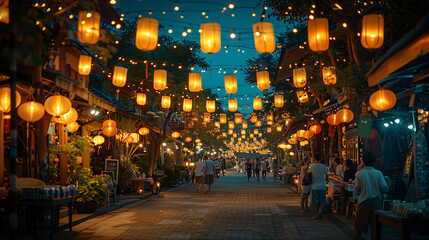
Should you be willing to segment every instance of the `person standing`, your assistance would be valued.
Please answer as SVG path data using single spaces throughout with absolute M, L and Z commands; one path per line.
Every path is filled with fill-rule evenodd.
M 356 214 L 354 222 L 354 228 L 353 239 L 357 240 L 361 239 L 361 233 L 367 233 L 369 223 L 371 223 L 371 234 L 374 235 L 375 223 L 373 220 L 375 211 L 380 207 L 383 196 L 383 193 L 388 193 L 389 188 L 382 173 L 374 168 L 375 157 L 373 153 L 369 152 L 363 155 L 363 169 L 357 172 L 356 175 L 354 189 L 354 193 L 358 198 Z
M 202 181 L 203 183 L 204 174 L 205 164 L 200 160 L 202 159 L 198 159 L 198 161 L 194 163 L 194 166 L 192 170 L 195 174 L 195 180 L 197 188 L 197 192 L 199 192 L 201 191 Z
M 211 187 L 213 183 L 214 179 L 215 169 L 215 162 L 214 164 L 213 160 L 210 159 L 209 160 L 207 155 L 205 155 L 204 158 L 205 163 L 204 174 L 204 180 L 205 192 L 206 194 L 211 191 Z M 208 184 L 208 188 L 207 186 Z
M 308 173 L 310 160 L 307 156 L 305 159 L 304 157 L 303 163 L 301 167 L 300 175 L 301 189 L 302 190 L 301 197 L 301 211 L 299 212 L 307 212 L 308 210 L 308 197 L 310 193 L 311 185 L 311 183 L 307 173 Z
M 335 175 L 341 177 L 339 178 L 343 178 L 344 176 L 344 167 L 341 163 L 341 162 L 340 158 L 335 158 L 334 163 L 335 171 Z
M 250 160 L 251 159 L 247 159 L 246 163 L 245 164 L 245 168 L 247 172 L 248 181 L 250 181 L 250 180 L 252 173 L 252 164 Z
M 273 177 L 275 183 L 277 181 L 277 177 L 279 170 L 278 161 L 279 160 L 275 159 L 274 158 L 272 166 L 273 168 Z
M 314 156 L 315 165 L 313 163 L 309 169 L 309 173 L 311 173 L 312 182 L 311 185 L 311 203 L 312 203 L 315 215 L 313 218 L 316 219 L 322 219 L 322 213 L 323 207 L 326 201 L 326 187 L 325 180 L 329 182 L 329 173 L 328 169 L 325 165 L 321 163 L 321 156 L 318 152 Z
M 246 165 L 247 161 L 244 160 L 246 159 L 243 159 L 242 164 L 242 169 L 243 175 L 246 175 L 247 168 Z
M 346 169 L 344 173 L 343 182 L 349 182 L 355 180 L 356 168 L 355 168 L 351 159 L 346 159 Z
M 266 180 L 267 170 L 267 161 L 268 160 L 264 159 L 261 161 L 262 177 L 264 181 Z
M 257 158 L 255 162 L 255 172 L 257 179 L 258 182 L 259 180 L 261 167 L 261 163 L 260 158 Z

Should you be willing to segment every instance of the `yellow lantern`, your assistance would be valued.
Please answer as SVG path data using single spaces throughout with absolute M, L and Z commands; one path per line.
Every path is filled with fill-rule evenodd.
M 227 120 L 227 117 L 225 113 L 221 113 L 219 116 L 219 120 L 220 124 L 226 124 Z
M 216 128 L 220 128 L 220 122 L 219 121 L 215 121 L 215 126 Z
M 180 133 L 176 131 L 171 134 L 172 138 L 174 138 L 175 139 L 180 137 Z
M 303 66 L 302 68 L 299 68 L 293 69 L 293 79 L 294 87 L 297 88 L 301 88 L 305 86 L 307 82 L 306 75 L 306 70 Z
M 249 133 L 249 138 L 254 138 L 254 134 L 252 132 L 250 135 Z
M 278 125 L 276 128 L 277 131 L 280 132 L 282 131 L 282 125 Z
M 342 108 L 344 109 L 339 110 L 336 114 L 336 118 L 341 122 L 347 123 L 352 121 L 354 117 L 354 115 L 352 111 L 348 109 Z
M 289 152 L 290 157 L 291 156 L 294 156 L 295 155 L 294 152 Z
M 254 111 L 258 111 L 262 109 L 262 99 L 258 97 L 255 97 L 253 100 L 253 109 Z
M 294 138 L 290 138 L 288 141 L 288 143 L 294 145 L 292 144 L 296 144 L 296 140 Z
M 299 102 L 302 103 L 307 103 L 309 99 L 308 100 L 308 95 L 306 91 L 297 91 L 296 94 L 297 92 L 297 97 Z
M 140 137 L 138 133 L 130 133 L 125 139 L 124 141 L 127 143 L 136 143 L 138 142 Z
M 258 129 L 254 129 L 253 132 L 254 135 L 260 134 L 259 133 Z
M 93 143 L 94 141 L 95 145 L 100 145 L 104 143 L 105 141 L 104 137 L 100 135 L 95 136 L 93 139 Z
M 290 144 L 286 144 L 286 149 L 290 150 L 292 147 Z
M 137 93 L 136 96 L 136 103 L 139 105 L 145 105 L 147 100 L 146 94 L 144 93 Z
M 159 69 L 154 71 L 153 88 L 158 91 L 165 90 L 165 89 L 167 85 L 167 71 L 165 70 Z
M 206 108 L 207 112 L 211 113 L 215 112 L 216 108 L 216 104 L 215 100 L 206 100 Z
M 8 87 L 4 87 L 0 88 L 0 111 L 5 112 L 9 112 L 11 109 L 11 89 Z M 16 98 L 16 102 L 15 106 L 18 107 L 20 104 L 21 100 L 21 96 L 18 91 L 15 91 L 16 95 L 15 100 Z
M 274 112 L 269 112 L 267 115 L 267 121 L 273 121 L 274 120 L 273 113 Z
M 183 101 L 183 111 L 186 112 L 190 112 L 192 109 L 192 99 L 186 99 L 186 97 Z
M 368 14 L 370 15 L 365 15 L 362 20 L 361 43 L 364 48 L 371 49 L 375 49 L 379 48 L 383 45 L 384 37 L 384 19 L 382 15 L 380 14 Z
M 296 136 L 298 139 L 302 138 L 300 139 L 304 138 L 304 136 L 305 130 L 301 130 L 303 129 L 299 130 L 296 132 Z
M 320 133 L 322 129 L 320 125 L 318 124 L 313 124 L 315 125 L 311 125 L 309 129 L 309 131 L 310 131 L 314 134 L 318 134 Z
M 72 133 L 76 132 L 79 128 L 79 124 L 76 122 L 70 122 L 72 123 L 68 123 L 66 127 L 71 133 Z
M 372 108 L 378 111 L 385 111 L 394 107 L 396 103 L 396 97 L 395 93 L 389 90 L 383 89 L 379 89 L 379 90 L 375 92 L 370 96 L 369 103 Z
M 117 125 L 115 121 L 110 119 L 106 120 L 103 122 L 103 127 L 112 126 L 112 127 L 116 127 Z
M 258 52 L 263 54 L 270 53 L 274 52 L 276 48 L 274 32 L 272 23 L 260 21 L 254 24 L 253 25 L 253 33 L 254 35 L 255 47 Z
M 228 128 L 230 129 L 234 129 L 235 127 L 234 121 L 229 121 L 228 124 Z
M 1 5 L 0 6 L 0 22 L 5 22 L 3 23 L 9 24 L 10 19 L 9 18 L 9 0 L 3 0 Z
M 234 116 L 234 120 L 235 124 L 241 124 L 242 122 L 242 114 L 240 113 L 235 113 Z
M 274 106 L 277 108 L 282 108 L 284 105 L 284 96 L 281 94 L 275 94 L 274 97 Z
M 190 156 L 193 156 L 194 154 L 193 150 L 192 152 L 191 150 L 189 153 Z M 192 164 L 192 163 L 191 162 L 191 164 Z
M 188 152 L 189 150 L 189 149 L 185 147 L 185 148 L 182 149 L 183 152 Z
M 105 136 L 110 137 L 115 136 L 117 132 L 117 128 L 113 126 L 107 126 L 102 128 L 102 132 Z
M 335 67 L 331 66 L 329 67 L 323 67 L 322 71 L 323 81 L 325 85 L 332 85 L 336 84 L 337 78 L 335 70 Z
M 77 37 L 80 42 L 86 44 L 93 44 L 97 43 L 100 35 L 100 14 L 96 12 L 83 11 L 79 11 L 79 18 L 77 32 Z
M 328 124 L 335 126 L 340 124 L 342 122 L 337 118 L 336 114 L 332 114 L 328 116 L 327 119 Z
M 40 103 L 34 101 L 30 101 L 23 104 L 17 109 L 17 113 L 20 118 L 26 121 L 31 122 L 35 122 L 41 119 L 45 114 L 44 106 Z
M 229 75 L 225 75 L 224 79 L 225 81 L 225 89 L 226 93 L 231 94 L 233 94 L 237 92 L 237 80 L 236 75 L 230 74 Z
M 185 140 L 185 142 L 189 142 L 188 143 L 192 141 L 192 138 L 190 137 L 186 137 Z
M 217 23 L 204 23 L 200 25 L 201 32 L 200 35 L 200 42 L 201 50 L 202 52 L 210 54 L 215 53 L 219 51 L 221 47 L 221 29 L 219 24 Z
M 258 137 L 262 137 L 262 133 L 258 133 Z
M 258 120 L 255 124 L 256 127 L 261 127 L 261 125 L 262 125 L 260 120 Z
M 60 116 L 66 113 L 70 110 L 71 106 L 71 101 L 67 98 L 63 96 L 59 95 L 55 95 L 46 99 L 44 104 L 45 110 L 47 113 L 53 116 Z
M 251 113 L 251 121 L 252 123 L 256 123 L 258 120 L 256 113 Z
M 161 97 L 161 107 L 165 109 L 169 109 L 171 105 L 171 98 L 172 97 L 168 96 L 165 95 Z
M 288 119 L 290 118 L 286 119 L 285 120 L 285 126 L 289 126 L 292 122 L 292 119 Z
M 71 107 L 69 111 L 66 113 L 60 116 L 53 116 L 53 121 L 56 123 L 67 125 L 69 123 L 77 121 L 78 117 L 78 115 L 77 111 L 73 108 Z
M 150 131 L 147 127 L 143 127 L 138 130 L 138 131 L 140 135 L 144 136 L 149 134 L 150 132 Z
M 268 126 L 273 125 L 273 121 L 267 121 L 267 125 L 270 125 Z
M 242 129 L 241 131 L 241 135 L 245 135 L 246 134 L 246 130 Z
M 247 129 L 248 128 L 248 124 L 247 121 L 243 121 L 242 124 L 242 129 Z
M 204 113 L 203 120 L 204 123 L 210 123 L 210 116 L 211 118 L 210 113 Z
M 266 130 L 267 133 L 271 133 L 272 131 L 271 127 L 268 127 Z
M 202 84 L 201 75 L 200 73 L 192 72 L 190 74 L 189 72 L 188 87 L 189 91 L 192 92 L 199 92 L 202 88 Z
M 79 60 L 78 67 L 78 71 L 80 75 L 84 75 L 85 76 L 90 74 L 91 70 L 92 57 L 85 55 L 80 55 Z
M 237 111 L 237 99 L 229 99 L 228 102 L 228 107 L 230 112 L 233 112 Z
M 222 137 L 226 137 L 227 135 L 226 131 L 225 133 L 224 131 L 222 134 Z
M 235 133 L 233 133 L 233 138 L 237 138 L 237 134 Z
M 233 129 L 228 129 L 228 135 L 232 135 L 233 133 Z
M 152 18 L 141 18 L 137 20 L 137 26 L 135 44 L 136 46 L 139 50 L 152 51 L 157 47 L 158 39 L 158 28 L 159 24 L 157 20 Z
M 257 73 L 256 71 L 257 85 L 258 89 L 262 91 L 267 90 L 269 89 L 270 85 L 269 72 L 267 71 L 258 71 Z
M 326 18 L 314 18 L 316 19 L 312 19 L 308 20 L 308 41 L 309 47 L 312 51 L 317 52 L 326 51 L 329 47 L 329 26 L 328 19 Z
M 112 84 L 117 87 L 121 87 L 125 86 L 127 79 L 127 73 L 128 69 L 123 67 L 115 66 L 114 69 L 112 80 Z

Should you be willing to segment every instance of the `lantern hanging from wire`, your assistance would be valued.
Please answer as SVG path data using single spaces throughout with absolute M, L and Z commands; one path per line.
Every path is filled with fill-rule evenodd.
M 69 123 L 77 121 L 78 117 L 78 115 L 77 111 L 73 108 L 71 107 L 68 112 L 62 115 L 58 116 L 53 116 L 53 121 L 56 123 L 66 125 Z
M 281 132 L 283 128 L 282 125 L 278 125 L 276 128 L 277 132 Z
M 251 113 L 251 119 L 250 119 L 252 123 L 256 123 L 258 120 L 257 114 L 255 113 Z
M 224 79 L 225 83 L 225 89 L 226 93 L 231 94 L 233 94 L 237 92 L 237 80 L 236 75 L 230 74 L 226 75 L 225 75 Z
M 274 119 L 273 112 L 270 111 L 267 115 L 267 121 L 274 121 Z
M 80 11 L 79 13 L 79 17 L 77 31 L 77 37 L 79 41 L 80 42 L 86 44 L 94 44 L 98 42 L 100 34 L 100 14 L 96 12 L 84 11 Z
M 165 109 L 169 109 L 171 105 L 171 97 L 166 95 L 165 95 L 161 97 L 161 107 Z
M 137 93 L 136 96 L 136 103 L 139 105 L 145 105 L 147 100 L 146 94 L 144 93 Z
M 219 24 L 217 23 L 204 23 L 200 25 L 201 32 L 200 30 L 200 42 L 201 50 L 202 52 L 210 54 L 215 53 L 219 51 L 221 47 L 221 28 Z
M 234 129 L 235 127 L 234 121 L 228 121 L 228 128 L 230 129 Z
M 167 72 L 166 70 L 158 69 L 154 71 L 153 82 L 153 86 L 154 90 L 161 91 L 161 90 L 165 90 L 167 85 Z
M 308 93 L 305 91 L 298 91 L 296 92 L 298 100 L 301 103 L 307 103 L 309 99 L 308 97 Z
M 45 114 L 44 106 L 40 103 L 33 101 L 29 101 L 31 102 L 22 103 L 24 104 L 20 105 L 17 111 L 18 116 L 25 121 L 30 122 L 35 122 L 41 119 Z
M 95 136 L 93 139 L 93 143 L 94 141 L 95 145 L 100 145 L 104 143 L 105 141 L 104 137 L 100 135 Z
M 233 130 L 234 129 L 228 129 L 228 135 L 232 135 L 234 133 Z
M 295 88 L 301 88 L 305 86 L 307 82 L 306 70 L 305 67 L 303 67 L 299 68 L 293 69 L 293 83 Z
M 188 143 L 192 141 L 192 138 L 190 137 L 186 137 L 185 139 L 185 143 L 186 142 Z
M 243 121 L 242 124 L 242 129 L 247 129 L 248 128 L 248 124 L 247 121 Z
M 2 22 L 8 24 L 9 24 L 10 19 L 9 10 L 9 0 L 3 0 L 2 3 L 1 5 L 0 3 L 0 22 Z
M 329 26 L 328 19 L 326 18 L 314 18 L 316 19 L 312 19 L 308 20 L 308 41 L 309 47 L 312 51 L 317 52 L 326 51 L 329 47 Z
M 207 112 L 211 113 L 215 112 L 216 108 L 216 104 L 215 100 L 206 100 L 206 108 Z
M 271 127 L 267 127 L 266 131 L 267 133 L 271 133 L 272 131 Z
M 8 87 L 4 87 L 0 88 L 0 111 L 5 112 L 10 112 L 11 108 L 11 89 Z M 16 96 L 15 98 L 16 102 L 15 106 L 17 107 L 20 105 L 21 101 L 21 96 L 18 91 L 15 91 Z
M 335 67 L 331 66 L 327 67 L 323 67 L 322 71 L 323 81 L 325 85 L 335 85 L 337 81 L 337 75 L 336 77 Z
M 114 120 L 108 119 L 103 122 L 103 127 L 111 126 L 116 127 L 117 125 L 117 124 Z
M 114 68 L 112 80 L 112 84 L 117 87 L 124 87 L 126 83 L 127 79 L 127 73 L 128 69 L 123 67 L 115 66 Z
M 271 126 L 272 124 L 273 126 L 273 121 L 271 121 L 267 120 L 267 125 Z
M 155 50 L 157 46 L 158 42 L 158 29 L 159 23 L 156 19 L 150 18 L 139 18 L 137 21 L 137 26 L 135 42 L 136 47 L 140 50 L 151 51 Z
M 246 134 L 246 130 L 242 129 L 241 131 L 241 135 L 245 135 Z
M 71 106 L 71 101 L 67 98 L 63 96 L 59 95 L 55 95 L 46 99 L 44 104 L 45 110 L 47 113 L 53 116 L 60 116 L 66 113 L 70 110 Z
M 220 128 L 220 122 L 219 121 L 215 121 L 215 126 L 216 128 Z
M 102 132 L 105 136 L 110 137 L 111 137 L 115 136 L 117 132 L 117 128 L 114 126 L 106 126 L 102 128 Z
M 80 55 L 78 65 L 78 73 L 81 75 L 85 76 L 90 74 L 91 70 L 92 57 L 85 55 Z
M 234 116 L 234 120 L 235 124 L 241 124 L 242 122 L 242 114 L 240 113 L 235 113 Z
M 310 131 L 304 131 L 304 135 L 303 133 L 304 138 L 309 139 L 313 137 L 313 133 Z
M 261 21 L 254 24 L 253 25 L 253 31 L 254 37 L 255 47 L 258 52 L 263 54 L 270 53 L 274 52 L 276 48 L 274 31 L 273 28 L 273 23 Z
M 138 131 L 140 135 L 145 136 L 149 134 L 150 132 L 149 128 L 145 127 L 143 127 L 138 130 Z
M 370 15 L 365 15 L 362 20 L 361 43 L 364 48 L 371 49 L 375 49 L 379 48 L 383 45 L 384 37 L 384 19 L 382 15 L 380 14 L 368 14 Z
M 172 138 L 176 139 L 180 137 L 180 133 L 176 131 L 171 134 Z
M 289 126 L 292 122 L 293 120 L 289 118 L 286 118 L 285 121 L 285 126 Z
M 261 121 L 259 119 L 255 124 L 256 127 L 261 127 L 262 125 Z
M 304 137 L 305 130 L 300 129 L 300 131 L 299 129 L 296 133 L 297 138 L 299 139 L 303 139 Z
M 258 129 L 254 129 L 253 132 L 254 135 L 260 134 L 259 133 Z
M 210 117 L 211 119 L 210 113 L 204 113 L 203 118 L 203 122 L 206 123 L 210 123 Z
M 394 92 L 389 90 L 383 89 L 379 89 L 370 96 L 369 103 L 372 108 L 378 111 L 385 111 L 394 107 L 396 103 L 396 96 Z
M 202 87 L 201 73 L 192 72 L 190 73 L 189 74 L 188 84 L 188 88 L 190 92 L 197 92 L 201 91 Z
M 318 124 L 314 124 L 310 126 L 309 131 L 310 131 L 314 134 L 318 134 L 320 133 L 322 129 L 320 125 Z
M 335 126 L 340 124 L 341 123 L 340 119 L 338 119 L 335 113 L 330 115 L 327 118 L 328 125 L 329 124 Z
M 183 111 L 186 112 L 190 112 L 192 109 L 192 99 L 187 99 L 186 97 L 183 101 Z
M 347 123 L 352 121 L 354 119 L 354 115 L 352 111 L 348 109 L 344 108 L 340 110 L 336 113 L 336 118 L 341 122 Z
M 233 112 L 237 111 L 237 99 L 229 99 L 228 102 L 228 107 L 230 112 Z
M 274 97 L 274 106 L 277 108 L 282 108 L 284 105 L 284 98 L 283 94 L 275 94 Z
M 267 71 L 260 71 L 256 72 L 257 85 L 258 89 L 262 91 L 267 90 L 269 89 L 270 85 L 269 72 Z
M 220 124 L 226 124 L 227 122 L 227 117 L 225 113 L 221 113 L 219 116 L 219 120 Z
M 255 97 L 253 100 L 253 109 L 254 111 L 258 111 L 262 109 L 262 99 L 258 97 Z
M 79 124 L 76 122 L 70 122 L 72 123 L 68 123 L 66 126 L 66 128 L 71 132 L 69 133 L 73 133 L 76 132 L 79 128 Z

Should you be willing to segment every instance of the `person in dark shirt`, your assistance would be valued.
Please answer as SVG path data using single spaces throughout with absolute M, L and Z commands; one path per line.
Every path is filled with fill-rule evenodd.
M 344 182 L 349 182 L 351 178 L 352 181 L 353 180 L 355 179 L 355 175 L 357 171 L 352 162 L 351 159 L 346 159 L 346 169 L 344 173 L 343 183 Z

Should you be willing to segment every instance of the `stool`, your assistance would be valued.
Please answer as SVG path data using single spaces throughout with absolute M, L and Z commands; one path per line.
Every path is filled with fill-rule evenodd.
M 353 219 L 355 217 L 356 209 L 356 201 L 353 199 L 349 199 L 347 203 L 346 210 L 346 217 L 351 217 L 352 215 Z
M 344 209 L 343 204 L 343 197 L 341 193 L 339 192 L 335 192 L 333 198 L 333 200 L 331 206 L 332 213 L 336 214 L 337 213 L 343 212 Z

